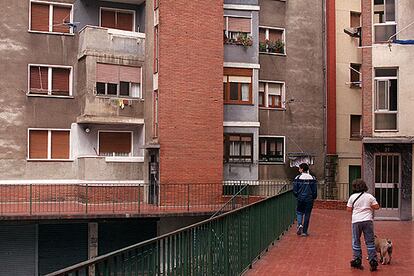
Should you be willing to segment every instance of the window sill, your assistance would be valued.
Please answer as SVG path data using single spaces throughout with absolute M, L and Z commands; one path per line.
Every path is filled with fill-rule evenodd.
M 141 101 L 143 102 L 144 100 L 143 98 L 135 97 L 122 97 L 118 96 L 102 95 L 96 94 L 94 95 L 98 98 L 105 99 L 122 100 L 126 100 Z
M 350 137 L 350 141 L 362 141 L 362 137 Z
M 242 103 L 228 102 L 224 102 L 224 105 L 239 105 L 250 106 L 254 106 L 254 104 L 252 103 Z
M 69 33 L 53 32 L 38 31 L 32 30 L 28 30 L 29 33 L 40 34 L 57 35 L 71 36 L 75 36 L 75 34 L 73 33 Z
M 285 162 L 279 162 L 263 161 L 259 161 L 259 164 L 262 165 L 285 165 Z
M 35 94 L 27 93 L 25 94 L 29 97 L 33 97 L 48 98 L 59 98 L 70 99 L 74 99 L 74 96 L 71 95 L 67 96 L 55 95 L 51 95 Z
M 73 159 L 33 159 L 27 158 L 26 160 L 29 162 L 72 162 L 75 160 Z
M 259 54 L 271 55 L 276 56 L 286 56 L 286 53 L 279 53 L 265 52 L 259 52 Z
M 284 107 L 280 108 L 265 107 L 259 107 L 259 109 L 263 110 L 267 110 L 282 111 L 286 111 L 286 108 L 282 108 Z
M 105 161 L 108 162 L 112 162 L 117 163 L 115 162 L 132 163 L 143 163 L 144 161 L 144 157 L 105 157 Z
M 395 133 L 400 131 L 398 130 L 374 130 L 374 132 L 395 132 Z

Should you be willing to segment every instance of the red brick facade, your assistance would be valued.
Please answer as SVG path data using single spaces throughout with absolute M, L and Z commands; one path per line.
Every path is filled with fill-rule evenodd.
M 161 0 L 159 6 L 159 110 L 160 174 L 160 183 L 217 183 L 220 188 L 215 192 L 220 192 L 223 170 L 223 98 L 222 94 L 223 64 L 223 43 L 222 39 L 223 1 L 219 0 L 207 1 Z
M 345 201 L 331 200 L 316 200 L 314 203 L 314 208 L 319 209 L 342 210 L 346 210 L 346 203 Z
M 363 136 L 368 137 L 372 136 L 373 125 L 372 118 L 372 94 L 372 47 L 371 49 L 372 41 L 372 0 L 368 0 L 366 1 L 362 1 L 362 46 L 367 48 L 363 48 L 362 53 L 362 120 Z

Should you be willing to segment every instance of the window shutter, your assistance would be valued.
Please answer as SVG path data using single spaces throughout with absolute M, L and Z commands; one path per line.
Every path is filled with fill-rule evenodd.
M 117 65 L 98 63 L 96 65 L 96 82 L 111 83 L 119 83 L 119 66 Z
M 69 159 L 70 153 L 69 155 L 70 133 L 69 131 L 51 131 L 51 158 L 54 159 Z
M 278 40 L 282 41 L 283 39 L 283 31 L 279 30 L 275 30 L 269 29 L 269 40 L 272 41 L 278 41 Z
M 48 131 L 46 130 L 30 130 L 29 133 L 29 158 L 32 159 L 47 159 L 48 157 Z
M 64 95 L 68 96 L 69 94 L 69 85 L 70 69 L 64 68 L 52 68 L 52 95 Z
M 69 23 L 70 21 L 70 16 L 71 8 L 69 7 L 57 6 L 53 6 L 53 32 L 68 33 L 70 32 L 70 27 L 66 24 L 63 23 Z
M 116 13 L 115 11 L 107 10 L 101 10 L 101 27 L 110 28 L 116 28 L 116 21 L 115 16 L 116 18 Z
M 268 86 L 268 94 L 271 95 L 281 95 L 281 90 L 282 88 L 281 84 L 269 83 Z
M 123 66 L 119 66 L 120 76 L 120 81 L 130 82 L 135 83 L 140 83 L 141 81 L 141 68 L 139 67 Z
M 32 66 L 30 68 L 30 91 L 28 92 L 35 94 L 47 94 L 48 92 L 48 67 Z
M 260 28 L 259 31 L 259 42 L 264 43 L 266 42 L 266 29 Z
M 117 12 L 117 29 L 128 31 L 132 31 L 134 30 L 133 23 L 133 15 L 134 14 L 130 13 Z
M 31 30 L 48 32 L 49 30 L 49 4 L 48 4 L 31 3 Z
M 129 132 L 100 132 L 99 137 L 99 152 L 100 154 L 105 153 L 130 153 L 131 151 L 132 140 L 131 133 Z
M 229 17 L 228 20 L 228 31 L 235 32 L 243 32 L 250 33 L 251 31 L 251 19 L 247 18 L 241 18 Z

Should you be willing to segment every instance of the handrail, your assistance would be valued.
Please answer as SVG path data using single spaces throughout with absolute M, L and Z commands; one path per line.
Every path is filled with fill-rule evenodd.
M 286 191 L 279 194 L 263 199 L 240 208 L 205 220 L 177 230 L 146 241 L 141 242 L 97 257 L 48 274 L 45 276 L 59 276 L 70 275 L 70 273 L 76 273 L 77 276 L 80 271 L 87 271 L 89 267 L 103 263 L 108 264 L 110 258 L 115 259 L 120 255 L 125 254 L 130 257 L 131 252 L 138 254 L 138 250 L 154 244 L 156 250 L 168 250 L 168 243 L 175 241 L 179 238 L 186 237 L 184 242 L 189 242 L 193 247 L 196 237 L 196 230 L 209 230 L 214 231 L 214 224 L 224 223 L 225 220 L 237 217 L 239 222 L 244 219 L 247 213 L 260 210 L 270 217 L 263 221 L 267 224 L 276 219 L 272 212 L 267 212 L 269 204 L 279 204 L 281 214 L 285 218 L 278 218 L 279 229 L 277 230 L 272 227 L 266 231 L 272 231 L 275 233 L 269 236 L 272 240 L 267 240 L 265 247 L 261 248 L 259 253 L 263 251 L 268 245 L 284 232 L 289 225 L 293 222 L 294 216 L 294 200 L 291 191 Z M 164 256 L 165 252 L 157 257 L 157 261 L 165 268 L 165 261 L 170 260 L 170 256 Z M 253 222 L 250 226 L 259 228 L 264 226 Z M 257 256 L 257 254 L 248 259 L 250 265 Z M 252 238 L 251 233 L 244 233 L 248 239 Z M 257 219 L 257 216 L 252 215 L 250 219 Z M 167 260 L 161 260 L 161 256 L 167 257 Z M 179 249 L 188 250 L 186 246 Z M 224 224 L 229 228 L 232 224 Z M 203 248 L 203 250 L 211 250 L 211 248 Z M 249 228 L 252 231 L 257 231 L 257 229 Z M 126 265 L 124 262 L 120 265 Z M 251 251 L 258 251 L 255 249 Z M 135 258 L 131 257 L 131 260 Z M 217 258 L 220 260 L 223 258 Z
M 224 208 L 238 196 L 245 188 L 249 186 L 249 183 L 246 184 L 235 194 L 218 210 L 209 218 L 213 218 L 223 210 L 224 210 Z

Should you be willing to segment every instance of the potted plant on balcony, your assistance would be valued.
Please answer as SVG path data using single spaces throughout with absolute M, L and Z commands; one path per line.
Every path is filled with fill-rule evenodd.
M 243 45 L 245 47 L 249 47 L 253 45 L 253 41 L 251 36 L 245 33 L 240 33 L 237 37 L 237 44 Z
M 266 42 L 267 44 L 267 48 L 268 52 L 273 53 L 277 53 L 284 54 L 284 42 L 279 39 L 275 41 L 271 41 L 267 40 Z
M 259 45 L 259 52 L 267 52 L 267 43 L 265 42 L 260 42 Z

